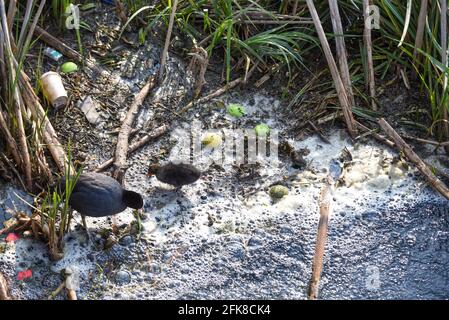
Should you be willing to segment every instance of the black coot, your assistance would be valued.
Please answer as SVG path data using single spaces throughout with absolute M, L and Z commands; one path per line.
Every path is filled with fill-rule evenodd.
M 78 178 L 69 200 L 70 207 L 74 209 L 82 215 L 93 217 L 103 217 L 117 214 L 123 211 L 128 207 L 135 209 L 139 209 L 143 207 L 143 197 L 138 193 L 123 189 L 119 182 L 112 178 L 103 174 L 95 173 L 82 173 Z M 61 191 L 65 190 L 65 178 L 63 177 L 60 184 Z
M 192 165 L 184 163 L 178 163 L 176 164 L 171 162 L 161 166 L 157 164 L 150 165 L 148 175 L 152 175 L 155 174 L 157 179 L 162 182 L 169 184 L 177 188 L 193 183 L 199 179 L 201 175 L 201 171 Z

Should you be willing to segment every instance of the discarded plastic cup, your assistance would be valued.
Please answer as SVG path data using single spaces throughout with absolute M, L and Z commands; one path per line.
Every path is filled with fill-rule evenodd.
M 40 79 L 42 84 L 44 94 L 50 102 L 55 109 L 58 109 L 66 105 L 68 98 L 67 92 L 64 87 L 61 76 L 58 73 L 50 71 L 42 75 Z

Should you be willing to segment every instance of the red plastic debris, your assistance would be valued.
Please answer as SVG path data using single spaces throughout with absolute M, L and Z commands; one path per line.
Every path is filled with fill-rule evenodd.
M 29 269 L 22 271 L 18 272 L 18 276 L 17 278 L 19 281 L 23 281 L 24 280 L 32 277 L 32 270 L 30 269 Z
M 18 240 L 19 238 L 19 236 L 17 234 L 13 233 L 9 233 L 6 238 L 6 240 L 5 238 L 6 242 L 14 242 Z

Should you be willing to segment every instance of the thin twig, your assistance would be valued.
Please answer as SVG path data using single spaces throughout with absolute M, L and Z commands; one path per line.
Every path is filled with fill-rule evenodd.
M 24 50 L 29 47 L 32 39 L 33 34 L 38 22 L 44 7 L 46 0 L 41 0 L 41 1 L 38 8 L 33 20 L 32 25 L 31 25 L 25 40 L 24 46 Z M 20 46 L 19 49 L 21 48 Z
M 117 145 L 116 147 L 114 165 L 115 167 L 113 175 L 115 179 L 122 183 L 127 167 L 126 168 L 126 163 L 128 151 L 129 141 L 129 136 L 133 128 L 132 127 L 134 120 L 138 113 L 143 102 L 151 90 L 155 85 L 157 81 L 156 80 L 157 74 L 150 76 L 145 85 L 141 90 L 135 97 L 133 102 L 129 109 L 123 122 L 117 139 Z
M 151 132 L 151 133 L 147 134 L 142 138 L 129 146 L 128 155 L 129 156 L 130 154 L 138 149 L 143 146 L 150 141 L 157 138 L 169 130 L 167 125 L 162 125 Z M 95 169 L 95 172 L 101 172 L 105 170 L 111 166 L 114 162 L 114 158 L 110 158 Z
M 6 280 L 6 279 L 0 271 L 0 300 L 12 300 L 11 296 L 9 295 L 8 284 Z
M 260 25 L 258 24 L 267 25 L 274 25 L 278 24 L 283 25 L 291 25 L 289 24 L 300 25 L 306 24 L 308 25 L 313 23 L 312 21 L 296 20 L 248 20 L 242 19 L 234 22 L 236 23 L 234 24 L 241 24 Z
M 418 169 L 424 176 L 429 184 L 448 200 L 449 198 L 449 190 L 447 186 L 439 179 L 435 175 L 428 167 L 424 162 L 412 149 L 392 127 L 388 123 L 385 119 L 381 118 L 379 121 L 380 126 L 385 132 L 394 142 L 396 146 L 411 162 L 415 164 Z
M 369 12 L 370 0 L 363 0 L 364 20 L 365 21 L 364 28 L 364 42 L 366 53 L 368 72 L 366 80 L 369 88 L 370 97 L 372 108 L 373 110 L 377 110 L 377 105 L 375 101 L 376 94 L 375 85 L 375 79 L 373 62 L 372 51 L 373 51 L 372 46 L 371 30 L 370 26 L 367 26 L 367 22 L 369 21 Z
M 319 136 L 323 141 L 329 144 L 331 143 L 321 132 L 313 123 L 312 121 L 308 121 L 309 124 L 313 129 Z
M 2 155 L 2 156 L 5 161 L 9 167 L 10 169 L 15 175 L 19 181 L 21 186 L 25 190 L 27 189 L 24 182 L 19 173 L 11 162 L 6 156 L 3 152 Z
M 323 267 L 323 260 L 324 254 L 327 238 L 328 229 L 329 217 L 331 210 L 331 206 L 332 198 L 330 189 L 333 187 L 333 183 L 332 179 L 329 175 L 327 178 L 327 183 L 321 190 L 319 203 L 320 215 L 318 226 L 315 250 L 312 266 L 312 274 L 309 291 L 308 299 L 314 300 L 318 298 L 319 290 L 319 284 Z
M 318 34 L 321 44 L 323 50 L 333 79 L 334 84 L 336 88 L 341 107 L 344 115 L 344 117 L 350 136 L 354 138 L 356 136 L 357 132 L 349 101 L 343 83 L 339 74 L 337 66 L 334 59 L 328 42 L 320 19 L 315 7 L 313 0 L 306 0 L 310 13 L 314 22 L 315 28 Z
M 9 3 L 7 17 L 7 25 L 9 26 L 7 30 L 8 34 L 12 34 L 12 29 L 14 21 L 14 17 L 17 10 L 17 1 L 15 0 L 10 0 Z
M 26 32 L 27 28 L 34 4 L 34 0 L 27 0 L 27 2 L 21 30 L 18 41 L 17 46 L 18 48 L 22 48 L 25 38 L 24 39 Z
M 418 53 L 422 46 L 423 42 L 423 37 L 425 28 L 427 12 L 428 0 L 421 0 L 420 10 L 418 20 L 418 25 L 415 38 L 415 42 L 413 56 L 415 61 L 418 57 Z
M 356 126 L 367 133 L 364 135 L 370 135 L 374 137 L 377 140 L 389 146 L 389 147 L 393 147 L 395 146 L 394 142 L 393 142 L 389 140 L 385 137 L 377 133 L 378 130 L 376 129 L 371 129 L 367 127 L 360 123 L 361 122 L 356 121 Z M 359 138 L 361 137 L 357 137 L 356 139 Z
M 298 10 L 299 0 L 295 0 L 294 3 L 292 10 L 292 15 L 296 16 L 294 15 L 296 15 Z
M 405 139 L 412 140 L 422 143 L 436 146 L 437 147 L 442 147 L 449 146 L 449 141 L 444 142 L 440 142 L 432 140 L 420 138 L 404 134 L 401 136 Z
M 161 58 L 161 61 L 159 75 L 159 83 L 161 83 L 165 73 L 165 67 L 169 46 L 172 32 L 174 21 L 175 16 L 178 2 L 178 0 L 174 0 L 170 17 L 169 24 L 165 41 L 165 43 Z
M 441 0 L 441 17 L 440 24 L 441 58 L 441 62 L 446 69 L 448 67 L 447 38 L 447 0 Z M 442 106 L 443 112 L 443 118 L 447 121 L 444 121 L 443 126 L 444 134 L 447 141 L 449 138 L 449 125 L 448 120 L 449 120 L 447 108 L 448 106 L 448 101 L 446 100 Z M 448 77 L 445 71 L 443 81 L 443 92 L 447 92 L 446 91 L 448 84 Z M 445 151 L 449 154 L 449 146 L 445 147 Z
M 57 290 L 56 288 L 53 292 L 52 291 L 48 298 L 48 300 L 51 300 L 55 298 L 62 290 L 63 288 L 64 290 L 65 285 L 65 281 L 64 281 L 58 286 Z
M 353 107 L 355 106 L 355 102 L 349 70 L 347 58 L 347 53 L 344 38 L 344 34 L 340 15 L 337 0 L 329 0 L 329 5 L 334 33 L 336 36 L 335 38 L 337 55 L 342 82 L 345 87 L 348 98 L 351 105 Z

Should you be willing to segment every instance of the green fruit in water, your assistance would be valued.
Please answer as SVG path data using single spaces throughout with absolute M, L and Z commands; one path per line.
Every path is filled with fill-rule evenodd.
M 255 131 L 257 135 L 263 135 L 267 136 L 270 131 L 270 129 L 268 125 L 264 124 L 259 124 L 255 126 Z
M 205 146 L 212 148 L 218 147 L 222 142 L 222 139 L 220 135 L 215 133 L 206 133 L 202 140 L 202 145 Z
M 240 104 L 229 104 L 227 108 L 227 112 L 232 116 L 238 118 L 239 118 L 246 114 L 246 111 L 244 107 Z
M 288 195 L 289 191 L 287 187 L 280 185 L 274 185 L 276 186 L 272 186 L 269 191 L 270 197 L 275 200 L 278 200 L 282 198 L 287 195 Z
M 75 63 L 71 62 L 67 62 L 62 65 L 61 66 L 61 71 L 64 73 L 70 73 L 74 72 L 78 70 L 78 66 Z

